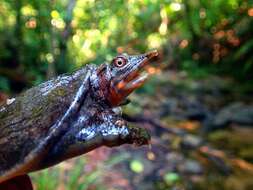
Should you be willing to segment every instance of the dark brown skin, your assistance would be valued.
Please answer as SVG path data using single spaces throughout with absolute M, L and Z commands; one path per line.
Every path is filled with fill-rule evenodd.
M 18 176 L 13 178 L 10 180 L 4 181 L 4 182 L 0 184 L 0 190 L 33 190 L 32 183 L 28 175 L 21 175 L 23 176 Z
M 19 175 L 49 167 L 69 158 L 85 153 L 98 147 L 103 145 L 111 147 L 127 143 L 141 145 L 148 144 L 150 137 L 145 129 L 134 127 L 129 127 L 119 114 L 113 112 L 113 108 L 119 106 L 131 92 L 142 85 L 147 77 L 139 75 L 142 70 L 151 58 L 157 56 L 157 51 L 137 56 L 120 55 L 114 58 L 111 64 L 104 64 L 97 68 L 93 65 L 89 65 L 73 74 L 62 76 L 42 84 L 27 91 L 19 96 L 12 102 L 0 108 L 0 183 Z

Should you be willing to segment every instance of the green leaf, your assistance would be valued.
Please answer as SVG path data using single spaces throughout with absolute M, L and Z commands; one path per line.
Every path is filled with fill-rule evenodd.
M 7 79 L 4 77 L 0 76 L 0 90 L 3 91 L 8 92 L 10 90 L 9 83 L 8 79 Z
M 131 170 L 136 173 L 140 173 L 143 172 L 144 168 L 144 167 L 141 161 L 139 160 L 133 160 L 132 162 L 131 160 L 130 166 Z
M 239 48 L 239 49 L 236 53 L 234 57 L 236 59 L 238 59 L 249 51 L 253 48 L 253 39 L 251 40 L 250 40 L 244 44 L 243 44 L 241 48 Z
M 170 173 L 165 174 L 164 179 L 165 182 L 169 184 L 173 184 L 179 181 L 180 177 L 177 173 L 173 172 L 168 172 Z

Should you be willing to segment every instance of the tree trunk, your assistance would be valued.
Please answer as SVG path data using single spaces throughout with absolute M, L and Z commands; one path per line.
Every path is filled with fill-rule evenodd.
M 57 59 L 57 62 L 55 62 L 59 65 L 56 65 L 57 69 L 61 73 L 65 72 L 64 67 L 67 67 L 67 44 L 68 40 L 72 33 L 71 23 L 73 16 L 73 10 L 75 6 L 76 2 L 76 0 L 69 0 L 67 7 L 66 18 L 65 16 L 64 21 L 66 25 L 64 30 L 61 34 L 59 44 L 60 53 Z

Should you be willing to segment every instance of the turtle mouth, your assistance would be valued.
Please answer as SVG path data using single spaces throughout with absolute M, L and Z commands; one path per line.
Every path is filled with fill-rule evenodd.
M 143 66 L 138 70 L 136 70 L 131 73 L 126 77 L 119 82 L 117 86 L 118 89 L 122 91 L 132 91 L 138 88 L 143 85 L 148 78 L 149 77 L 149 73 L 147 71 L 147 66 Z M 148 62 L 147 60 L 146 63 Z
M 122 77 L 116 86 L 116 88 L 119 92 L 123 92 L 125 91 L 127 93 L 131 92 L 143 85 L 151 73 L 149 68 L 150 68 L 149 64 L 151 59 L 154 57 L 158 56 L 158 52 L 157 51 L 153 51 L 143 55 L 144 57 L 140 64 L 133 66 L 133 68 L 127 73 Z

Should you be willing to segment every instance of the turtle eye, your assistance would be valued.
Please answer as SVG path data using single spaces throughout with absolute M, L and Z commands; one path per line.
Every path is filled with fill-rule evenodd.
M 113 62 L 116 67 L 123 67 L 126 63 L 127 62 L 125 58 L 121 57 L 116 57 L 118 58 L 115 58 Z

